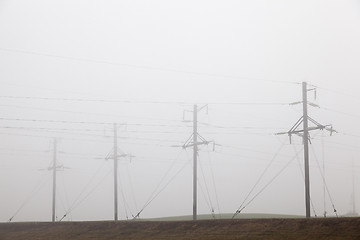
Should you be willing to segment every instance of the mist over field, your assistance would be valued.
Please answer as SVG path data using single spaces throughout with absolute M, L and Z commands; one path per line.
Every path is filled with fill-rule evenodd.
M 264 213 L 305 215 L 304 166 L 302 136 L 292 135 L 290 143 L 288 134 L 276 134 L 289 131 L 302 115 L 302 82 L 308 83 L 308 113 L 311 118 L 335 132 L 317 130 L 310 132 L 310 172 L 312 216 L 334 216 L 334 206 L 340 216 L 359 211 L 360 161 L 359 91 L 360 87 L 360 0 L 270 1 L 206 1 L 200 0 L 186 1 L 90 1 L 0 0 L 0 221 L 50 221 L 52 213 L 52 168 L 55 153 L 57 162 L 56 220 L 112 220 L 114 216 L 114 122 L 117 130 L 119 219 L 167 217 L 192 214 L 193 188 L 193 147 L 181 148 L 193 134 L 193 107 L 204 108 L 198 112 L 198 133 L 207 144 L 199 145 L 198 164 L 198 214 L 234 213 L 244 201 L 243 213 Z

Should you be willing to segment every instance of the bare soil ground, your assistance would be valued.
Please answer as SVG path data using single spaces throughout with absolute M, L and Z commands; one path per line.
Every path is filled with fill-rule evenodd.
M 333 239 L 345 240 L 350 239 L 356 240 L 360 239 L 360 218 L 319 218 L 315 219 L 252 219 L 218 220 L 182 221 L 160 222 L 138 221 L 123 221 L 115 222 L 111 221 L 99 222 L 71 222 L 47 223 L 43 222 L 39 223 L 0 223 L 0 240 L 7 240 L 85 240 L 89 239 L 108 240 L 116 240 L 124 239 L 128 240 L 147 239 L 154 239 L 158 240 L 165 239 L 170 240 L 183 239 L 195 240 L 202 239 L 222 239 L 226 240 L 243 239 L 314 239 L 319 240 L 324 239 L 328 240 Z

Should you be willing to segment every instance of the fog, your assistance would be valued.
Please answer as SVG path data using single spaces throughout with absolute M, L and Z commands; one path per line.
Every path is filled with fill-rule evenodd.
M 360 70 L 360 0 L 340 1 L 279 1 L 206 1 L 200 0 L 186 1 L 90 1 L 0 0 L 0 221 L 51 221 L 52 179 L 53 143 L 57 138 L 57 165 L 66 167 L 57 172 L 56 216 L 58 221 L 67 213 L 63 221 L 78 220 L 113 220 L 113 123 L 117 123 L 118 145 L 119 153 L 134 156 L 119 158 L 119 219 L 130 219 L 141 210 L 140 218 L 149 218 L 192 214 L 192 147 L 185 149 L 181 147 L 192 134 L 192 110 L 194 104 L 207 107 L 198 113 L 198 133 L 211 144 L 199 146 L 198 187 L 198 214 L 235 213 L 267 166 L 272 163 L 248 200 L 262 191 L 242 212 L 249 213 L 305 214 L 304 180 L 302 174 L 304 168 L 302 151 L 295 157 L 302 148 L 302 137 L 293 136 L 291 145 L 287 135 L 275 135 L 280 132 L 287 132 L 302 115 L 302 104 L 290 105 L 302 100 L 301 83 L 305 81 L 317 91 L 308 92 L 308 100 L 320 107 L 309 106 L 309 116 L 324 125 L 331 124 L 338 133 L 317 130 L 311 132 L 310 160 L 311 196 L 314 210 L 319 217 L 325 211 L 334 216 L 332 202 L 340 216 L 353 211 L 352 193 L 359 206 L 360 167 L 359 84 Z M 331 196 L 326 193 L 324 203 L 324 186 L 322 172 Z M 274 178 L 291 159 L 295 159 L 278 177 Z

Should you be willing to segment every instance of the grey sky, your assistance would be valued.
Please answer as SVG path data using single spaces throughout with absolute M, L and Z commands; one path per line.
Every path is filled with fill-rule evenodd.
M 189 162 L 174 180 L 143 212 L 141 217 L 152 217 L 192 214 L 192 189 L 191 148 L 186 151 L 171 146 L 183 144 L 192 132 L 191 124 L 182 122 L 184 110 L 192 110 L 192 103 L 209 104 L 208 112 L 199 113 L 199 121 L 209 124 L 198 126 L 201 136 L 220 144 L 213 153 L 212 146 L 202 148 L 199 156 L 204 176 L 199 168 L 199 181 L 205 194 L 199 188 L 199 213 L 210 213 L 205 199 L 207 183 L 213 207 L 218 212 L 213 181 L 214 176 L 220 212 L 234 212 L 240 204 L 281 145 L 286 144 L 257 190 L 266 184 L 294 155 L 294 146 L 298 152 L 301 148 L 301 139 L 294 137 L 295 145 L 290 145 L 286 136 L 273 136 L 277 132 L 287 131 L 302 114 L 301 105 L 290 106 L 285 103 L 301 101 L 301 81 L 317 86 L 317 100 L 309 92 L 309 100 L 318 104 L 321 108 L 310 108 L 310 116 L 324 124 L 332 124 L 339 133 L 329 138 L 329 132 L 315 132 L 311 149 L 322 165 L 322 149 L 325 153 L 327 184 L 340 214 L 351 211 L 352 171 L 359 186 L 360 164 L 359 160 L 360 128 L 357 124 L 360 114 L 356 107 L 360 102 L 358 95 L 360 71 L 360 1 L 140 1 L 12 1 L 0 0 L 0 192 L 0 221 L 6 221 L 11 217 L 37 186 L 44 185 L 15 217 L 14 221 L 49 220 L 51 216 L 51 172 L 37 170 L 49 167 L 52 159 L 52 137 L 59 138 L 59 162 L 72 169 L 59 172 L 58 203 L 58 218 L 76 201 L 83 190 L 85 195 L 95 188 L 91 195 L 72 211 L 72 220 L 112 219 L 113 203 L 111 161 L 103 160 L 112 149 L 112 124 L 86 124 L 9 120 L 4 119 L 23 119 L 112 123 L 127 123 L 127 127 L 119 127 L 119 147 L 122 151 L 136 156 L 130 163 L 128 159 L 121 161 L 119 172 L 129 217 L 143 206 L 171 165 L 174 159 L 178 159 L 162 184 L 167 183 L 185 164 Z M 304 186 L 298 162 L 296 159 L 245 211 L 296 214 L 304 214 Z M 313 153 L 311 159 L 312 196 L 317 215 L 323 212 L 323 184 Z M 10 98 L 25 97 L 115 100 L 115 102 L 103 101 L 77 101 Z M 122 196 L 120 196 L 120 218 L 126 217 Z M 254 105 L 253 103 L 282 103 L 286 104 Z M 332 211 L 328 197 L 326 203 L 328 212 Z M 185 113 L 185 119 L 191 120 L 191 113 Z M 298 157 L 302 167 L 302 153 Z

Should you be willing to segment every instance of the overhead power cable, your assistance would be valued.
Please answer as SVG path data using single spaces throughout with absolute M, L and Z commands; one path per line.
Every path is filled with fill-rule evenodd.
M 87 133 L 79 132 L 73 132 L 76 131 L 81 131 L 79 130 L 61 129 L 58 130 L 49 128 L 40 128 L 22 127 L 16 127 L 4 126 L 0 126 L 0 129 L 8 129 L 23 130 L 39 132 L 53 133 L 64 134 L 78 135 L 94 137 L 105 137 L 107 136 L 96 134 Z
M 215 216 L 214 208 L 213 208 L 211 203 L 209 202 L 210 198 L 210 196 L 207 197 L 202 186 L 201 182 L 199 181 L 199 177 L 197 180 L 198 181 L 198 185 L 200 189 L 206 204 L 208 206 L 210 213 L 211 214 L 213 219 L 217 218 Z
M 7 99 L 13 99 L 34 100 L 57 101 L 80 102 L 89 102 L 116 103 L 139 104 L 169 104 L 188 105 L 192 105 L 193 103 L 194 102 L 172 101 L 151 101 L 129 100 L 119 100 L 101 99 L 97 99 L 75 98 L 66 98 L 44 97 L 22 96 L 16 96 L 2 95 L 0 98 Z M 285 102 L 208 102 L 204 103 L 197 103 L 200 104 L 223 105 L 279 105 L 289 105 L 289 103 Z
M 54 101 L 58 101 L 79 102 L 93 102 L 114 103 L 119 103 L 140 104 L 177 104 L 184 105 L 191 104 L 193 103 L 183 102 L 179 102 L 173 101 L 175 102 L 167 101 L 146 101 L 126 100 L 119 100 L 103 99 L 99 99 L 79 98 L 71 98 L 51 97 L 43 97 L 23 96 L 10 96 L 2 95 L 0 98 L 7 99 L 14 99 L 33 100 L 37 100 Z
M 208 201 L 208 205 L 211 213 L 213 217 L 214 218 L 215 218 L 214 211 L 214 209 L 210 194 L 208 185 L 205 177 L 204 170 L 202 165 L 202 161 L 200 159 L 198 155 L 198 160 L 202 176 L 204 182 L 205 188 L 207 195 Z M 197 181 L 199 184 L 201 188 L 202 188 L 200 184 L 199 178 L 198 177 Z M 206 200 L 206 196 L 203 191 L 204 197 Z
M 85 124 L 104 125 L 112 125 L 115 123 L 111 122 L 105 122 L 97 121 L 99 122 L 81 121 L 59 120 L 38 119 L 34 119 L 16 118 L 9 118 L 1 117 L 0 120 L 9 121 L 16 121 L 35 122 L 39 122 L 56 123 L 75 124 Z M 120 123 L 121 125 L 132 126 L 142 126 L 161 127 L 189 127 L 191 126 L 183 125 L 161 124 L 140 123 Z M 87 130 L 90 131 L 92 130 Z
M 104 165 L 105 163 L 104 161 L 99 167 L 88 183 L 75 200 L 71 205 L 67 211 L 62 217 L 59 221 L 61 221 L 69 214 L 85 201 L 100 185 L 108 176 L 111 172 L 111 170 L 109 170 L 101 180 L 84 196 L 85 190 L 87 190 L 87 189 L 94 180 Z M 82 196 L 84 197 L 82 198 L 81 198 Z
M 36 130 L 53 131 L 77 131 L 94 132 L 103 132 L 103 130 L 87 129 L 78 129 L 60 128 L 54 128 L 36 127 L 27 127 L 9 126 L 1 126 L 0 124 L 0 128 L 7 129 L 12 129 L 29 130 Z
M 320 164 L 318 160 L 317 156 L 312 145 L 311 144 L 312 150 L 312 152 L 315 159 L 320 173 L 326 190 L 328 194 L 329 198 L 333 208 L 334 214 L 335 212 L 336 217 L 338 217 L 337 211 L 336 209 L 331 195 L 327 184 L 325 178 L 324 174 L 321 170 Z
M 133 183 L 131 182 L 133 182 L 130 174 L 130 169 L 128 165 L 128 164 L 126 165 L 127 171 L 126 170 L 129 182 L 132 198 L 133 202 L 135 206 L 135 210 L 137 214 L 138 211 L 138 207 L 137 202 L 135 196 Z
M 241 204 L 235 213 L 232 218 L 234 218 L 238 212 L 239 214 L 243 208 L 243 207 L 245 203 L 257 186 L 260 182 L 263 177 L 272 164 L 279 154 L 284 146 L 285 146 L 285 140 L 281 145 L 279 149 L 276 152 L 268 164 L 265 168 L 256 182 L 250 191 Z
M 140 119 L 151 120 L 159 122 L 159 121 L 168 122 L 172 122 L 181 123 L 184 121 L 180 120 L 167 119 L 155 118 L 146 117 L 134 116 L 129 116 L 116 114 L 112 114 L 95 112 L 90 112 L 74 111 L 58 109 L 50 108 L 43 108 L 26 106 L 12 105 L 0 104 L 0 107 L 7 107 L 14 108 L 29 109 L 43 111 L 60 112 L 65 113 L 80 114 L 87 115 L 104 116 L 119 117 L 129 119 Z
M 15 212 L 9 219 L 8 221 L 11 222 L 16 215 L 20 212 L 31 199 L 33 197 L 48 183 L 48 179 L 49 175 L 45 175 L 43 179 L 41 180 L 39 185 L 35 187 L 25 200 Z
M 360 115 L 351 113 L 349 113 L 341 111 L 335 110 L 331 108 L 324 107 L 320 107 L 320 109 L 324 109 L 324 110 L 340 114 L 345 115 L 356 118 L 360 118 Z
M 65 207 L 60 194 L 60 199 L 63 206 L 64 211 L 67 211 L 65 210 L 70 208 L 69 200 L 68 195 L 68 193 L 66 187 L 64 174 L 61 174 L 61 178 L 63 182 L 62 187 L 63 185 L 64 196 L 65 194 L 66 207 Z M 70 213 L 70 221 L 72 217 Z
M 265 130 L 272 130 L 276 129 L 283 130 L 287 128 L 273 127 L 261 127 L 255 126 L 257 127 L 249 126 L 224 126 L 211 124 L 205 123 L 200 123 L 199 121 L 199 125 L 204 125 L 202 126 L 211 128 L 226 129 L 244 129 Z
M 120 188 L 120 192 L 123 200 L 123 203 L 126 217 L 127 221 L 129 218 L 128 213 L 128 209 L 132 217 L 134 217 L 134 214 L 132 212 L 127 200 L 126 199 L 125 194 L 123 189 L 123 185 L 121 179 L 121 178 L 118 174 L 118 180 Z
M 156 187 L 154 191 L 152 192 L 142 208 L 140 210 L 134 217 L 134 219 L 139 218 L 144 209 L 165 189 L 175 178 L 186 166 L 189 162 L 190 160 L 186 162 L 180 170 L 169 180 L 167 184 L 166 184 L 161 188 L 160 188 L 163 183 L 170 172 L 173 168 L 175 164 L 178 160 L 182 152 L 182 148 L 179 152 L 179 153 L 175 159 L 172 162 L 170 166 L 164 175 L 161 179 L 159 183 Z
M 262 188 L 261 188 L 259 192 L 252 197 L 247 203 L 242 205 L 234 214 L 232 218 L 233 218 L 238 214 L 242 212 L 250 203 L 254 201 L 254 199 L 260 195 L 274 180 L 290 165 L 302 150 L 302 149 L 298 152 L 297 152 L 295 156 L 291 159 L 289 161 L 272 179 Z
M 62 137 L 62 140 L 66 140 L 81 141 L 95 142 L 100 143 L 106 143 L 106 144 L 112 140 L 108 138 L 96 139 L 92 139 L 78 138 Z M 29 137 L 36 138 L 53 139 L 54 137 L 54 135 L 48 136 L 40 135 L 24 134 L 16 133 L 0 132 L 0 135 L 7 135 L 16 136 Z
M 51 132 L 71 134 L 77 134 L 90 136 L 101 137 L 107 137 L 103 135 L 84 133 L 78 133 L 82 131 L 89 132 L 104 132 L 104 130 L 87 129 L 77 128 L 79 129 L 69 128 L 59 128 L 37 127 L 29 127 L 7 126 L 0 126 L 0 128 L 7 129 L 16 129 L 23 130 L 40 131 Z M 26 119 L 0 118 L 0 120 L 9 121 L 14 121 L 37 122 L 53 123 L 70 124 L 106 124 L 110 125 L 110 123 L 104 122 L 80 122 L 72 121 L 50 120 Z M 246 131 L 233 131 L 229 132 L 217 131 L 205 131 L 202 133 L 209 134 L 216 134 L 239 135 L 258 135 L 267 136 L 274 135 L 271 133 L 265 133 Z M 183 133 L 187 132 L 175 131 L 149 130 L 127 130 L 124 132 L 131 133 L 147 133 L 151 134 L 155 133 L 166 134 Z M 123 124 L 128 126 L 151 127 L 172 127 L 178 128 L 180 127 L 185 128 L 189 128 L 192 126 L 179 126 L 175 125 L 155 124 Z
M 82 62 L 111 65 L 115 66 L 132 68 L 148 70 L 154 71 L 158 71 L 178 73 L 194 75 L 213 77 L 226 78 L 231 79 L 242 80 L 255 81 L 268 82 L 288 84 L 297 84 L 295 85 L 301 84 L 298 82 L 288 81 L 276 80 L 257 78 L 243 77 L 233 76 L 221 74 L 216 74 L 200 72 L 174 69 L 159 67 L 147 66 L 124 63 L 120 63 L 104 60 L 92 59 L 77 57 L 59 55 L 48 53 L 44 53 L 32 51 L 22 50 L 18 49 L 0 48 L 0 52 L 1 51 L 16 53 L 46 57 L 67 60 Z
M 112 124 L 114 123 L 106 122 L 96 122 L 80 121 L 76 121 L 58 120 L 49 120 L 37 119 L 33 119 L 15 118 L 5 118 L 1 117 L 0 120 L 11 121 L 19 121 L 36 122 L 40 122 L 57 123 L 63 123 L 80 124 L 102 124 L 100 125 L 108 124 Z
M 210 171 L 212 176 L 212 180 L 215 193 L 216 201 L 219 214 L 219 215 L 221 219 L 221 211 L 219 201 L 217 190 L 215 179 L 212 163 L 212 159 L 210 155 L 209 151 L 207 151 L 208 158 L 210 167 Z M 207 150 L 209 146 L 207 144 Z
M 360 135 L 355 134 L 351 134 L 342 132 L 338 132 L 341 134 L 345 136 L 355 137 L 356 138 L 360 138 Z
M 312 86 L 317 88 L 318 89 L 319 89 L 330 92 L 340 95 L 346 96 L 352 98 L 358 99 L 358 96 L 346 93 L 340 91 L 327 88 L 317 86 L 313 85 Z
M 70 128 L 58 128 L 40 127 L 36 127 L 8 126 L 1 126 L 0 124 L 0 128 L 7 129 L 14 129 L 27 130 L 31 130 L 38 131 L 36 130 L 43 131 L 49 131 L 54 132 L 52 131 L 59 132 L 64 132 L 68 133 L 71 132 L 75 132 L 76 134 L 80 134 L 77 132 L 104 132 L 104 130 L 95 129 L 91 129 L 77 128 L 78 129 Z M 125 130 L 125 132 L 142 132 L 144 131 L 138 130 Z M 150 131 L 151 133 L 156 132 L 154 133 L 158 132 L 159 133 L 166 132 L 168 133 L 170 131 Z M 151 125 L 144 124 L 142 125 L 136 125 L 139 126 L 150 126 L 151 128 Z M 103 135 L 94 135 L 97 136 L 105 136 Z M 172 131 L 171 133 L 176 133 Z M 185 127 L 187 126 L 183 126 L 181 127 Z M 165 127 L 165 126 L 166 125 L 162 126 Z M 124 137 L 119 137 L 122 138 Z
M 105 125 L 113 125 L 113 123 L 107 122 L 98 122 L 80 121 L 58 120 L 33 119 L 15 118 L 0 118 L 0 120 L 5 121 L 12 121 L 35 122 L 53 123 L 70 124 L 84 124 Z M 67 131 L 92 131 L 103 132 L 103 130 L 86 129 L 82 129 L 60 128 L 41 128 L 21 127 L 5 126 L 1 126 L 0 128 L 26 129 L 41 130 Z M 136 123 L 121 123 L 121 125 L 129 126 L 148 127 L 164 127 L 185 128 L 189 128 L 192 126 L 183 125 L 161 124 Z M 154 132 L 163 133 L 174 133 L 173 131 L 169 132 L 165 131 L 156 131 Z M 126 130 L 126 132 L 143 132 L 139 130 L 136 130 L 138 131 L 133 130 Z M 149 131 L 149 132 L 154 133 L 153 131 Z

